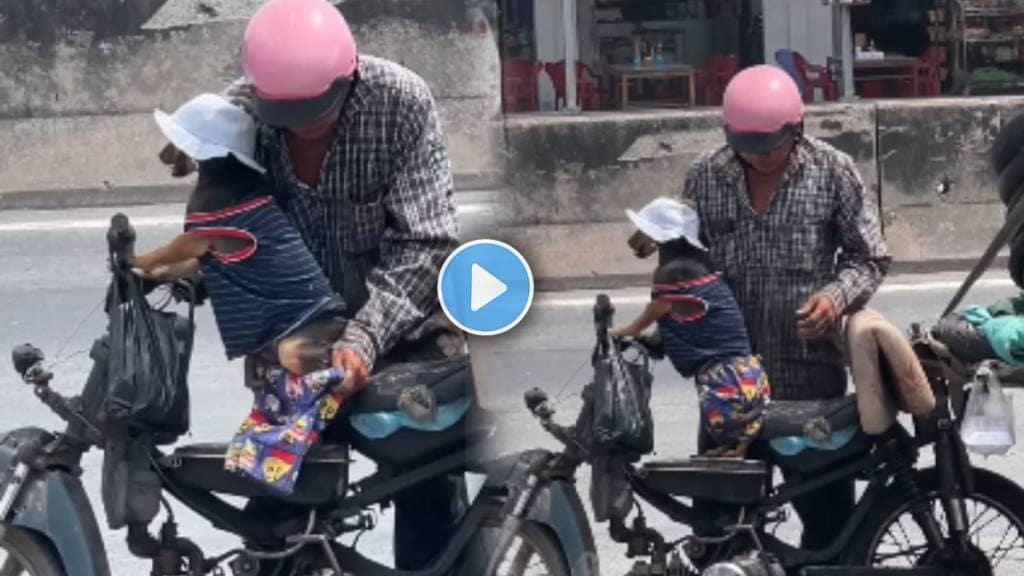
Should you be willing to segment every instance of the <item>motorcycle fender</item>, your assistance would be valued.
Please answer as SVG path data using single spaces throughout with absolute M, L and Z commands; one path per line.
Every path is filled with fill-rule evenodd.
M 571 576 L 600 576 L 599 564 L 592 532 L 582 502 L 574 485 L 567 480 L 553 480 L 542 484 L 536 488 L 525 518 L 548 529 L 555 535 L 567 561 Z M 487 477 L 486 486 L 508 488 L 513 494 L 526 485 L 526 478 L 533 463 L 547 459 L 551 454 L 543 450 L 531 450 L 516 454 L 511 454 L 485 465 Z
M 110 572 L 102 537 L 85 490 L 77 477 L 60 470 L 48 470 L 42 473 L 32 472 L 24 484 L 8 519 L 9 524 L 29 530 L 48 541 L 57 553 L 68 576 L 109 576 Z M 16 451 L 7 441 L 0 445 L 0 471 L 12 469 Z
M 568 563 L 571 576 L 599 576 L 600 572 L 593 535 L 582 503 L 574 485 L 566 481 L 560 480 L 548 483 L 536 491 L 526 518 L 551 530 L 557 538 Z

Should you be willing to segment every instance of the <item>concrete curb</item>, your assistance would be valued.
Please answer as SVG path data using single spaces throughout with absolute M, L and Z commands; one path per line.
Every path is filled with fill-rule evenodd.
M 121 187 L 105 189 L 75 189 L 23 191 L 0 193 L 0 210 L 51 210 L 116 206 L 135 206 L 186 202 L 192 185 L 182 186 L 155 186 Z
M 179 203 L 186 202 L 193 185 L 190 181 L 180 185 L 125 187 L 105 188 L 19 191 L 0 193 L 0 210 L 54 210 L 116 206 L 134 206 Z M 459 203 L 486 204 L 494 204 L 499 200 L 500 190 L 456 189 Z
M 539 277 L 534 280 L 537 292 L 561 292 L 575 290 L 614 290 L 628 288 L 648 287 L 650 282 L 650 274 L 606 274 L 584 277 Z M 915 261 L 911 262 L 894 262 L 888 276 L 904 274 L 922 275 L 940 273 L 963 273 L 964 279 L 976 263 L 976 260 L 952 260 Z M 996 258 L 989 268 L 990 272 L 1004 270 L 1008 263 L 1008 257 L 1002 256 Z

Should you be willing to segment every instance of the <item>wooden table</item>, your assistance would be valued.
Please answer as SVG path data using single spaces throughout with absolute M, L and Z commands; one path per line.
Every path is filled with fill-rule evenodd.
M 880 59 L 864 59 L 856 60 L 854 64 L 854 73 L 855 81 L 888 80 L 909 80 L 913 82 L 913 92 L 915 96 L 919 95 L 918 72 L 921 65 L 920 59 L 906 56 L 890 56 Z
M 696 71 L 694 67 L 687 65 L 674 64 L 659 67 L 647 66 L 643 67 L 625 66 L 609 66 L 610 75 L 614 78 L 620 78 L 621 106 L 624 110 L 629 104 L 629 80 L 668 80 L 677 79 L 682 81 L 684 89 L 688 91 L 689 101 L 689 106 L 693 108 L 696 104 Z

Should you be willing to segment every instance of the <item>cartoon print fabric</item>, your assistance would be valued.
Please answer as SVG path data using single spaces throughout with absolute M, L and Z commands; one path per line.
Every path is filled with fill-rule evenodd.
M 343 380 L 343 374 L 335 368 L 325 369 L 302 376 L 295 376 L 280 368 L 270 368 L 261 380 L 267 384 L 254 391 L 255 399 L 253 409 L 238 430 L 229 446 L 225 461 L 225 469 L 248 478 L 286 495 L 292 493 L 304 457 L 317 441 L 322 430 L 337 415 L 342 403 L 342 396 L 332 389 Z
M 759 434 L 763 421 L 763 409 L 770 395 L 770 384 L 758 356 L 745 356 L 712 366 L 697 375 L 696 380 L 703 423 L 715 443 L 719 446 L 732 447 L 744 440 L 751 440 Z

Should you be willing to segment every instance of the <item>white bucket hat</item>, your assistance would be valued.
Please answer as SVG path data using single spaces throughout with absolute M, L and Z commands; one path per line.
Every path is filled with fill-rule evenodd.
M 256 142 L 256 124 L 249 114 L 222 97 L 214 94 L 204 93 L 188 101 L 170 115 L 158 109 L 154 111 L 154 118 L 166 138 L 181 151 L 197 161 L 234 155 L 237 160 L 261 173 L 265 173 L 265 169 L 253 159 Z
M 702 250 L 707 250 L 699 238 L 700 230 L 699 217 L 694 209 L 674 199 L 661 197 L 655 199 L 642 208 L 639 212 L 627 209 L 626 214 L 635 226 L 642 232 L 656 242 L 661 244 L 684 237 L 690 244 Z

